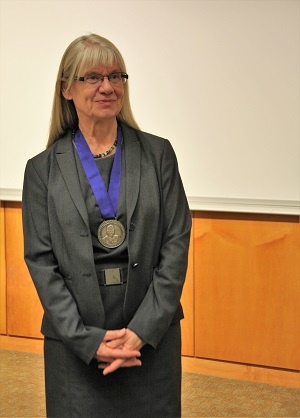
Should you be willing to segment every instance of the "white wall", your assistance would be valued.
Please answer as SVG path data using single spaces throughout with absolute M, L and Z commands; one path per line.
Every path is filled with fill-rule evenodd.
M 109 38 L 116 44 L 124 56 L 130 78 L 131 101 L 134 113 L 142 129 L 170 139 L 176 151 L 186 191 L 189 197 L 247 200 L 272 200 L 290 204 L 300 200 L 299 85 L 300 58 L 299 21 L 300 1 L 294 0 L 107 0 L 0 0 L 1 53 L 0 104 L 0 189 L 21 190 L 25 163 L 27 159 L 44 149 L 47 136 L 55 78 L 61 57 L 66 47 L 75 37 L 92 31 Z

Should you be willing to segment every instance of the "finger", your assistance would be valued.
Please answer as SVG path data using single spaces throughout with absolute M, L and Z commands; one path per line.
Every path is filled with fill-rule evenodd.
M 107 364 L 104 368 L 102 367 L 99 368 L 103 368 L 103 375 L 106 375 L 111 373 L 115 371 L 120 368 L 126 367 L 130 367 L 141 366 L 141 364 L 142 364 L 140 360 L 135 358 L 130 358 L 132 359 L 125 359 L 127 360 L 122 359 L 118 359 L 109 364 Z
M 120 339 L 116 339 L 105 342 L 106 345 L 111 348 L 121 348 L 119 349 L 123 348 L 125 340 L 124 338 L 118 338 Z
M 126 359 L 134 357 L 140 357 L 141 355 L 140 351 L 134 350 L 130 350 L 122 348 L 123 349 L 117 349 L 119 348 L 113 349 L 108 347 L 104 344 L 101 344 L 101 350 L 99 350 L 95 357 L 98 361 L 102 362 L 106 362 L 107 358 L 108 359 L 112 361 L 118 359 Z
M 123 363 L 121 367 L 124 368 L 124 367 L 128 367 L 141 366 L 142 364 L 141 360 L 140 360 L 136 358 L 131 358 L 133 359 L 128 359 Z
M 107 347 L 106 353 L 104 353 L 104 357 L 107 354 L 108 357 L 113 357 L 113 359 L 127 359 L 133 357 L 140 357 L 141 355 L 141 353 L 137 350 L 127 349 L 123 348 L 119 349 L 120 348 L 115 348 L 115 349 Z
M 105 363 L 105 364 L 113 362 L 116 359 L 112 357 L 102 356 L 101 356 L 97 358 L 97 362 L 100 363 Z
M 109 363 L 103 362 L 99 362 L 97 367 L 99 368 L 97 369 L 103 369 L 108 366 Z
M 115 359 L 113 362 L 109 363 L 107 363 L 103 369 L 103 375 L 106 375 L 115 371 L 121 367 L 121 365 L 126 361 L 123 359 Z M 100 368 L 102 368 L 101 366 Z
M 142 362 L 138 359 L 127 359 L 121 364 L 120 364 L 118 368 L 127 368 L 131 367 L 140 366 L 142 365 Z M 101 362 L 99 363 L 98 364 L 98 368 L 103 370 L 106 369 L 105 375 L 106 374 L 112 373 L 112 372 L 117 370 L 118 369 L 113 370 L 108 368 L 108 366 L 112 363 Z
M 125 336 L 126 332 L 126 329 L 124 328 L 120 330 L 108 330 L 105 335 L 103 341 L 107 342 L 115 339 L 119 339 Z

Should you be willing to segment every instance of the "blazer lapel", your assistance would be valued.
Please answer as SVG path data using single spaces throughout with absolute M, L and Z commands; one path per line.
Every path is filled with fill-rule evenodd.
M 135 131 L 122 123 L 122 128 L 125 151 L 126 187 L 126 196 L 127 214 L 128 220 L 130 220 L 136 205 L 139 193 L 140 181 L 140 170 L 141 158 L 140 141 Z M 85 203 L 83 197 L 77 172 L 76 162 L 74 156 L 74 151 L 70 134 L 66 135 L 57 141 L 56 157 L 58 164 L 65 182 L 74 203 L 87 226 L 88 226 L 88 215 Z
M 125 147 L 125 154 L 126 176 L 126 195 L 127 215 L 128 221 L 130 221 L 138 199 L 140 183 L 140 173 L 141 155 L 140 142 L 135 131 L 127 126 L 122 124 L 122 128 L 123 136 Z
M 75 205 L 87 226 L 88 226 L 88 215 L 85 203 L 83 197 L 77 171 L 76 162 L 74 156 L 74 151 L 71 139 L 70 134 L 62 138 L 57 141 L 56 158 L 63 177 L 69 192 Z

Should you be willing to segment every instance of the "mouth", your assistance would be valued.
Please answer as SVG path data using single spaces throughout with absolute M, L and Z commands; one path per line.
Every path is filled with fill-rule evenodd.
M 103 104 L 111 104 L 115 102 L 115 100 L 106 100 L 100 99 L 95 101 L 98 103 Z

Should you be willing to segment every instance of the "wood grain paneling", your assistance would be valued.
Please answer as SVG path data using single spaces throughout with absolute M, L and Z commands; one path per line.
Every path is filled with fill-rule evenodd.
M 184 286 L 181 300 L 184 312 L 184 318 L 181 322 L 182 336 L 182 354 L 188 356 L 195 356 L 194 339 L 194 266 L 193 268 L 194 262 L 193 227 L 192 227 L 190 244 L 189 253 L 188 266 L 186 280 Z
M 182 366 L 184 372 L 201 374 L 206 375 L 238 380 L 242 380 L 276 385 L 293 387 L 300 389 L 300 374 L 298 371 L 294 371 L 256 366 L 245 364 L 240 364 L 221 361 L 203 359 L 182 356 Z
M 277 216 L 198 213 L 194 220 L 195 318 L 195 353 L 198 357 L 261 365 L 296 370 L 300 370 L 300 311 L 299 307 L 300 287 L 300 241 L 298 217 Z
M 44 343 L 43 339 L 39 338 L 27 338 L 10 336 L 4 335 L 6 336 L 0 335 L 0 348 L 3 349 L 18 351 L 23 351 L 32 352 L 36 353 L 43 354 L 43 343 Z
M 21 207 L 21 203 L 7 203 L 5 206 L 5 225 L 6 247 L 6 269 L 7 291 L 7 334 L 12 336 L 43 337 L 40 333 L 40 329 L 42 314 L 42 308 L 33 284 L 24 261 L 23 237 L 22 228 Z
M 5 231 L 4 206 L 4 202 L 0 202 L 0 334 L 6 334 L 7 329 L 6 328 L 6 272 L 5 251 Z
M 247 375 L 250 366 L 263 366 L 274 368 L 274 373 L 268 373 L 269 378 L 275 382 L 283 376 L 277 369 L 300 371 L 300 358 L 299 354 L 300 340 L 300 311 L 299 307 L 300 293 L 300 227 L 299 218 L 295 216 L 231 214 L 207 212 L 193 212 L 193 224 L 190 247 L 188 272 L 182 295 L 182 302 L 186 318 L 182 322 L 183 354 L 191 367 L 200 362 L 209 368 L 217 367 L 216 373 L 222 373 L 241 362 L 246 368 L 241 372 L 246 380 L 254 378 Z M 17 337 L 41 338 L 40 327 L 42 309 L 23 259 L 23 241 L 20 203 L 1 203 L 0 208 L 0 239 L 1 249 L 0 254 L 1 270 L 0 287 L 1 333 L 0 344 L 8 348 L 32 346 L 24 344 L 25 338 L 19 343 Z M 288 375 L 297 380 L 300 373 Z M 258 379 L 265 379 L 260 370 Z M 221 366 L 229 364 L 224 370 Z

